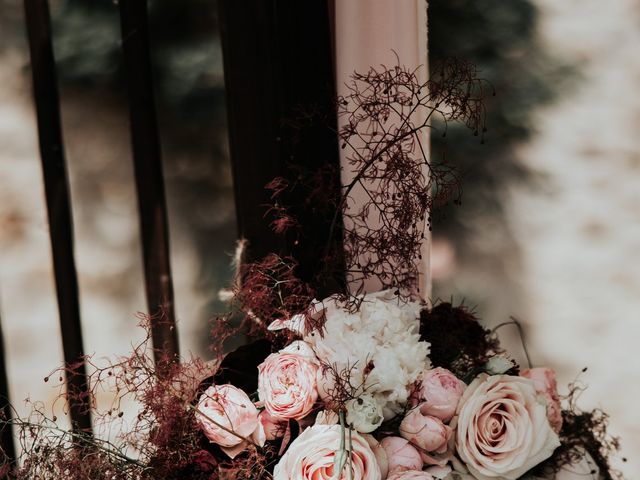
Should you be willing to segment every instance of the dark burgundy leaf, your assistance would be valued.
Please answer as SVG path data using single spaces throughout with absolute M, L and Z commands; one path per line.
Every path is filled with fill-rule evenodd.
M 231 384 L 243 390 L 249 395 L 257 391 L 258 383 L 258 372 L 257 368 L 272 351 L 272 345 L 268 340 L 262 339 L 239 347 L 231 353 L 227 354 L 222 362 L 218 371 L 213 378 L 213 383 L 218 385 L 227 384 Z

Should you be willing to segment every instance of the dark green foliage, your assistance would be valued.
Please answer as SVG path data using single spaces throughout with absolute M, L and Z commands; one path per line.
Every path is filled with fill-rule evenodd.
M 441 125 L 432 135 L 434 160 L 451 163 L 460 169 L 464 190 L 463 209 L 450 205 L 436 212 L 434 234 L 448 236 L 464 257 L 477 259 L 478 252 L 468 248 L 474 237 L 473 230 L 491 221 L 492 228 L 499 228 L 502 236 L 510 238 L 509 228 L 504 217 L 504 187 L 515 181 L 531 180 L 534 175 L 516 156 L 514 149 L 519 143 L 530 138 L 535 131 L 532 115 L 536 108 L 555 98 L 561 80 L 570 71 L 548 52 L 538 38 L 538 13 L 531 0 L 517 0 L 506 2 L 498 0 L 432 0 L 429 4 L 429 23 L 430 59 L 432 63 L 452 57 L 462 58 L 477 65 L 480 75 L 492 84 L 496 92 L 495 97 L 486 99 L 488 133 L 484 135 L 484 144 L 458 125 L 450 126 L 444 139 Z M 481 218 L 482 225 L 478 225 L 469 220 Z M 494 260 L 500 262 L 500 252 L 496 252 Z
M 169 114 L 194 120 L 219 115 L 223 101 L 223 84 L 222 61 L 217 22 L 217 9 L 214 2 L 203 0 L 165 0 L 151 2 L 149 14 L 157 99 L 161 105 L 171 107 Z M 63 83 L 96 87 L 103 86 L 122 91 L 122 78 L 121 43 L 118 4 L 110 0 L 67 0 L 55 11 L 54 22 L 55 48 L 60 78 Z

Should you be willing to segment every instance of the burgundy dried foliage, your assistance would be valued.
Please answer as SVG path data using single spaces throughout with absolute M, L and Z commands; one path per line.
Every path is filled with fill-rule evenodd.
M 451 303 L 443 302 L 429 308 L 423 309 L 420 315 L 420 331 L 421 339 L 431 343 L 431 348 L 429 356 L 434 367 L 442 367 L 451 371 L 460 378 L 467 381 L 483 370 L 484 366 L 491 356 L 502 352 L 497 338 L 493 332 L 482 327 L 474 313 L 462 305 L 455 307 Z
M 324 253 L 326 268 L 340 268 L 352 286 L 352 295 L 346 302 L 347 306 L 357 308 L 357 295 L 362 292 L 364 280 L 377 280 L 382 288 L 394 288 L 403 296 L 415 295 L 418 282 L 418 269 L 425 232 L 430 226 L 429 213 L 433 207 L 452 201 L 458 202 L 461 194 L 460 179 L 455 169 L 442 161 L 437 168 L 432 165 L 428 152 L 428 139 L 432 119 L 437 116 L 444 120 L 445 129 L 449 122 L 462 122 L 480 136 L 485 130 L 485 112 L 483 102 L 487 87 L 472 64 L 457 60 L 450 60 L 434 68 L 431 78 L 425 82 L 420 80 L 418 72 L 401 66 L 374 68 L 365 73 L 355 73 L 347 86 L 349 93 L 336 101 L 340 127 L 337 133 L 346 158 L 348 172 L 343 172 L 344 185 L 336 198 L 329 198 L 336 173 L 328 167 L 312 172 L 296 171 L 292 183 L 279 178 L 269 184 L 274 204 L 271 210 L 275 217 L 272 225 L 277 232 L 296 231 L 296 222 L 286 208 L 286 193 L 303 186 L 317 204 L 332 212 L 329 239 L 344 225 L 343 246 L 329 245 Z M 337 277 L 336 273 L 319 272 L 319 275 Z M 355 194 L 360 198 L 357 205 L 353 201 Z
M 568 465 L 580 461 L 584 451 L 588 452 L 595 462 L 593 474 L 597 468 L 600 472 L 599 478 L 603 480 L 624 480 L 623 474 L 612 467 L 610 460 L 620 449 L 619 439 L 607 433 L 609 417 L 601 408 L 590 411 L 583 411 L 578 407 L 577 402 L 580 394 L 587 388 L 576 381 L 569 385 L 569 394 L 563 399 L 565 404 L 562 412 L 563 422 L 560 434 L 561 446 L 556 449 L 552 457 L 534 469 L 533 473 L 543 474 L 551 472 L 557 472 Z
M 215 366 L 197 359 L 181 363 L 164 365 L 161 376 L 154 364 L 149 325 L 145 318 L 143 325 L 148 335 L 135 347 L 130 355 L 102 366 L 88 358 L 91 404 L 95 427 L 98 432 L 109 432 L 111 438 L 107 440 L 65 430 L 53 413 L 49 413 L 41 403 L 32 404 L 31 418 L 14 421 L 20 433 L 19 440 L 23 451 L 21 459 L 22 464 L 14 477 L 21 479 L 121 479 L 218 480 L 217 459 L 207 451 L 208 445 L 196 424 L 194 404 L 200 383 L 215 372 Z M 98 395 L 108 391 L 112 398 L 107 408 L 99 408 L 95 400 Z M 137 414 L 128 429 L 123 419 L 127 403 L 130 408 L 136 408 Z M 59 369 L 46 378 L 56 378 L 62 383 L 64 369 Z M 59 401 L 66 402 L 70 399 L 62 392 Z M 60 382 L 61 393 L 65 386 Z
M 339 368 L 335 365 L 331 364 L 321 363 L 322 374 L 330 387 L 325 387 L 325 397 L 323 400 L 328 409 L 335 411 L 346 411 L 346 404 L 349 400 L 353 399 L 362 394 L 365 390 L 363 387 L 366 382 L 368 373 L 364 375 L 362 381 L 358 383 L 353 383 L 351 374 L 356 365 L 349 365 L 345 368 Z
M 295 229 L 300 225 L 296 218 L 290 213 L 288 208 L 282 205 L 278 199 L 291 188 L 289 181 L 281 177 L 277 177 L 264 187 L 271 192 L 271 200 L 274 202 L 268 206 L 267 215 L 272 217 L 271 227 L 275 233 L 282 235 Z
M 297 264 L 293 258 L 283 258 L 275 254 L 270 254 L 261 260 L 243 265 L 240 274 L 241 279 L 234 293 L 234 300 L 246 317 L 242 329 L 253 337 L 270 336 L 266 329 L 273 320 L 290 318 L 292 315 L 306 311 L 314 297 L 315 293 L 309 284 L 299 279 L 296 274 Z
M 344 185 L 340 207 L 345 228 L 345 249 L 348 281 L 362 286 L 365 280 L 377 279 L 383 288 L 394 288 L 407 295 L 416 293 L 418 282 L 418 269 L 426 228 L 430 228 L 429 213 L 434 206 L 460 198 L 460 183 L 457 172 L 445 164 L 433 169 L 429 154 L 428 138 L 432 119 L 436 115 L 444 119 L 444 124 L 453 121 L 462 122 L 475 131 L 484 131 L 485 112 L 483 102 L 485 86 L 471 63 L 452 60 L 434 68 L 432 78 L 425 83 L 419 80 L 418 72 L 399 66 L 378 69 L 372 68 L 366 73 L 355 73 L 347 87 L 350 93 L 338 99 L 338 112 L 342 126 L 339 132 L 341 147 L 345 150 L 351 176 Z M 355 206 L 350 199 L 355 192 L 364 199 Z

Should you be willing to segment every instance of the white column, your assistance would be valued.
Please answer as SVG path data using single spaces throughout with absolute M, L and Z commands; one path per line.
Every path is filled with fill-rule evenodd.
M 345 85 L 355 71 L 366 73 L 372 66 L 378 68 L 381 64 L 391 68 L 398 63 L 411 69 L 422 67 L 417 71 L 420 82 L 426 82 L 428 74 L 427 35 L 427 0 L 335 0 L 335 25 L 337 94 L 343 95 L 348 93 Z M 430 237 L 427 230 L 422 248 L 422 262 L 420 266 L 420 292 L 422 297 L 427 299 L 431 290 L 431 280 L 429 270 L 430 246 Z M 353 177 L 353 173 L 346 161 L 346 157 L 349 153 L 342 150 L 341 155 L 343 184 L 348 184 Z M 357 204 L 364 201 L 364 192 L 354 189 L 352 193 L 353 199 L 352 208 L 358 210 Z M 365 283 L 365 291 L 376 291 L 381 287 L 371 280 Z M 421 142 L 424 146 L 429 144 L 429 133 L 425 130 Z

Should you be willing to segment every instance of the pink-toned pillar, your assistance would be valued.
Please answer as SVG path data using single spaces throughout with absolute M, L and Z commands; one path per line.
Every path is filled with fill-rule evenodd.
M 335 0 L 335 34 L 337 95 L 343 95 L 347 93 L 345 85 L 355 71 L 366 73 L 370 67 L 386 66 L 391 67 L 398 63 L 411 69 L 420 67 L 417 72 L 421 82 L 426 82 L 428 74 L 427 35 L 427 0 Z M 429 269 L 430 237 L 426 231 L 420 268 L 420 295 L 427 300 L 431 290 L 431 281 Z M 354 176 L 346 160 L 349 152 L 342 150 L 342 183 L 347 185 Z M 364 202 L 364 192 L 354 188 L 352 208 L 357 208 L 358 202 Z M 377 291 L 381 286 L 374 281 L 368 280 L 365 284 L 365 291 Z M 425 130 L 421 144 L 429 145 L 428 134 Z

